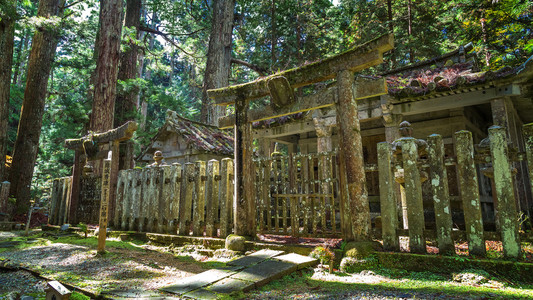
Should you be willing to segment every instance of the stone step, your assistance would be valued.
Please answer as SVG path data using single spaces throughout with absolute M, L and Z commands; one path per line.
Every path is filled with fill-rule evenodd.
M 293 253 L 285 254 L 283 251 L 264 249 L 240 258 L 227 263 L 231 267 L 228 269 L 214 269 L 183 279 L 180 283 L 163 288 L 160 290 L 167 292 L 194 299 L 216 299 L 221 296 L 230 294 L 234 292 L 246 292 L 264 285 L 274 280 L 278 279 L 295 271 L 318 264 L 318 260 L 308 257 Z

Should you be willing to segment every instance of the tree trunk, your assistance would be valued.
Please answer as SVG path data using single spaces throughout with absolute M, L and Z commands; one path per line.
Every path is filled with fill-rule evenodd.
M 16 2 L 12 0 L 7 2 L 13 10 L 10 12 L 0 12 L 0 181 L 6 178 L 5 169 L 5 160 L 7 152 L 8 130 L 9 108 L 11 73 L 13 58 L 14 30 L 15 16 L 9 13 L 15 13 L 15 8 Z
M 103 132 L 113 128 L 114 112 L 116 89 L 118 70 L 120 47 L 122 24 L 123 1 L 102 0 L 100 10 L 100 23 L 97 42 L 95 49 L 98 53 L 94 81 L 94 92 L 91 118 L 90 123 L 90 130 L 94 132 Z
M 270 68 L 271 72 L 275 73 L 276 57 L 277 33 L 276 10 L 276 4 L 275 0 L 271 0 L 271 22 L 272 26 L 271 37 L 271 63 Z
M 134 120 L 137 107 L 137 97 L 139 90 L 137 87 L 128 91 L 117 93 L 115 104 L 115 114 L 114 127 L 117 127 L 125 123 L 130 120 Z M 137 78 L 137 73 L 138 47 L 136 44 L 136 40 L 129 42 L 127 49 L 120 54 L 120 61 L 118 73 L 118 80 L 125 81 Z M 126 7 L 125 26 L 136 32 L 136 38 L 137 40 L 139 36 L 140 17 L 141 11 L 141 0 L 126 0 Z
M 213 0 L 213 14 L 211 31 L 207 56 L 207 60 L 202 93 L 201 121 L 209 124 L 218 125 L 218 118 L 224 114 L 224 108 L 216 106 L 212 102 L 207 95 L 207 90 L 215 88 L 226 87 L 229 83 L 229 79 L 231 68 L 231 59 L 232 37 L 234 14 L 235 0 Z
M 138 47 L 136 41 L 139 37 L 139 31 L 141 11 L 141 0 L 126 0 L 126 7 L 125 26 L 136 32 L 136 40 L 129 42 L 125 51 L 120 54 L 120 65 L 118 73 L 118 79 L 122 81 L 132 80 L 137 78 L 138 71 L 137 67 L 138 57 Z M 118 127 L 131 120 L 135 119 L 139 91 L 138 86 L 130 90 L 117 93 L 115 104 L 115 110 L 114 127 Z M 127 152 L 132 151 L 134 147 L 126 147 L 123 143 L 120 148 L 120 158 L 119 169 L 128 169 L 133 168 L 133 154 Z M 127 158 L 131 158 L 131 161 L 126 161 Z
M 37 28 L 33 37 L 31 50 L 28 62 L 26 86 L 14 149 L 12 166 L 10 171 L 11 193 L 16 199 L 16 213 L 26 213 L 30 204 L 30 189 L 34 167 L 38 150 L 47 89 L 48 80 L 58 41 L 58 31 L 57 25 Z M 62 17 L 64 0 L 40 0 L 37 16 L 43 18 Z
M 23 30 L 24 34 L 18 48 L 17 47 L 16 54 L 16 59 L 14 59 L 14 66 L 12 82 L 13 85 L 20 85 L 21 77 L 22 72 L 19 70 L 23 69 L 25 57 L 30 38 L 30 35 L 29 30 Z
M 391 34 L 394 34 L 393 14 L 392 7 L 392 0 L 387 0 L 387 4 L 388 22 L 389 30 Z M 390 52 L 391 62 L 390 69 L 394 69 L 396 62 L 394 51 L 394 49 L 393 48 Z
M 410 0 L 408 0 L 408 32 L 409 40 L 408 38 L 409 46 L 409 59 L 410 63 L 414 63 L 414 52 L 412 46 L 413 42 L 412 31 L 412 1 Z

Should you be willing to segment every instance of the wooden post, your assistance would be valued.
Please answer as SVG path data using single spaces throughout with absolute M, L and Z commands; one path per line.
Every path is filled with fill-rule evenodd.
M 119 167 L 120 155 L 119 148 L 120 142 L 117 140 L 113 140 L 115 141 L 110 142 L 110 147 L 112 152 L 110 178 L 110 190 L 111 192 L 109 200 L 109 220 L 114 220 L 115 209 L 116 203 L 116 198 L 117 184 Z M 116 225 L 115 223 L 110 225 Z
M 52 190 L 51 201 L 48 224 L 49 223 L 56 226 L 55 221 L 57 214 L 59 202 L 59 178 L 58 180 L 57 178 L 53 180 Z M 4 194 L 6 198 L 6 202 L 7 204 L 7 199 L 9 195 L 9 188 L 6 193 L 4 189 L 4 185 L 7 183 L 5 182 L 3 183 L 2 184 L 2 197 Z
M 206 218 L 206 235 L 211 237 L 212 236 L 216 236 L 216 231 L 215 222 L 218 218 L 218 214 L 219 192 L 218 184 L 220 175 L 219 168 L 219 161 L 213 159 L 208 162 L 207 168 L 206 205 L 206 211 L 207 209 Z
M 410 251 L 414 253 L 426 253 L 426 243 L 424 235 L 425 224 L 420 174 L 417 164 L 418 156 L 418 152 L 416 143 L 416 139 L 407 137 L 401 138 L 403 164 L 405 177 L 405 194 L 407 202 L 407 211 L 409 227 L 409 241 Z
M 232 223 L 231 220 L 231 216 L 233 200 L 233 192 L 234 190 L 232 182 L 233 175 L 233 161 L 229 158 L 225 158 L 220 162 L 222 163 L 221 172 L 221 192 L 220 199 L 221 197 L 220 210 L 220 237 L 224 238 L 231 233 L 230 227 Z
M 80 158 L 82 153 L 81 149 L 76 149 L 74 156 L 74 161 L 72 173 L 71 190 L 70 188 L 71 193 L 70 197 L 71 201 L 70 208 L 70 215 L 69 222 L 72 224 L 78 224 L 77 216 L 77 212 L 79 199 L 80 185 L 80 177 L 83 169 L 84 163 Z
M 363 152 L 361 136 L 361 131 L 358 116 L 357 102 L 355 101 L 353 91 L 353 73 L 348 70 L 344 70 L 337 73 L 337 80 L 338 102 L 336 107 L 338 118 L 341 122 L 339 124 L 339 131 L 346 170 L 346 179 L 348 188 L 350 212 L 352 223 L 354 240 L 359 241 L 367 241 L 371 239 L 370 232 L 371 225 L 370 220 L 370 212 L 367 192 L 363 158 Z
M 392 153 L 391 144 L 384 142 L 377 144 L 378 157 L 379 179 L 380 200 L 382 224 L 382 230 L 383 246 L 385 251 L 399 251 L 399 241 L 396 231 L 398 227 L 398 219 L 396 198 L 396 194 L 394 190 L 394 186 L 395 182 L 392 171 L 391 158 Z
M 138 227 L 140 232 L 147 231 L 145 223 L 148 217 L 150 202 L 150 190 L 151 172 L 151 168 L 146 168 L 142 170 L 141 187 L 141 193 L 140 197 L 142 200 L 141 204 L 139 208 L 139 218 Z
M 180 236 L 181 235 L 189 236 L 190 232 L 191 211 L 192 207 L 193 188 L 194 174 L 194 163 L 186 163 L 184 167 L 184 171 L 182 181 L 182 191 L 184 196 L 180 202 L 180 208 L 179 227 L 178 231 Z
M 159 168 L 162 169 L 162 180 L 161 184 L 162 186 L 160 194 L 160 205 L 159 209 L 160 211 L 159 228 L 159 232 L 167 234 L 170 228 L 171 214 L 170 203 L 172 200 L 172 195 L 174 187 L 174 183 L 172 180 L 172 171 L 170 166 L 166 165 Z
M 456 142 L 457 166 L 464 215 L 470 255 L 479 255 L 484 256 L 486 251 L 480 202 L 478 182 L 476 168 L 474 162 L 474 152 L 472 136 L 471 132 L 462 130 L 455 133 Z
M 139 227 L 141 222 L 141 216 L 140 212 L 142 208 L 142 200 L 143 202 L 142 193 L 142 185 L 144 170 L 137 169 L 133 171 L 132 186 L 131 196 L 132 208 L 132 212 L 128 227 L 129 230 L 136 230 L 141 231 Z
M 195 164 L 195 172 L 196 180 L 195 191 L 196 199 L 194 199 L 193 210 L 193 236 L 203 236 L 203 230 L 205 207 L 205 186 L 207 178 L 206 177 L 206 161 L 197 161 Z
M 513 186 L 513 182 L 511 169 L 512 167 L 507 156 L 508 151 L 507 146 L 506 129 L 499 126 L 493 126 L 489 128 L 489 137 L 490 141 L 492 162 L 494 171 L 494 180 L 497 199 L 497 208 L 504 254 L 506 257 L 519 258 L 521 252 L 519 234 L 516 205 Z
M 124 186 L 122 194 L 123 203 L 122 208 L 122 214 L 120 228 L 123 230 L 129 230 L 129 223 L 133 222 L 132 205 L 133 195 L 135 192 L 136 187 L 135 186 L 135 182 L 133 182 L 133 178 L 134 170 L 130 169 L 121 171 L 122 182 Z
M 299 232 L 298 205 L 298 197 L 294 196 L 287 199 L 290 201 L 290 212 L 291 232 L 292 236 L 298 236 Z M 297 162 L 296 155 L 297 154 L 293 153 L 289 155 L 289 180 L 290 194 L 294 195 L 298 193 L 297 188 L 296 182 L 297 178 Z
M 117 190 L 115 194 L 116 199 L 116 203 L 113 223 L 116 228 L 122 228 L 122 221 L 125 209 L 126 202 L 125 200 L 126 194 L 125 196 L 127 180 L 125 172 L 119 172 L 118 176 L 117 185 Z
M 173 190 L 171 195 L 170 204 L 171 218 L 171 224 L 168 229 L 170 234 L 177 234 L 178 230 L 178 222 L 180 214 L 180 205 L 182 197 L 181 193 L 182 181 L 182 166 L 178 163 L 173 163 L 172 167 L 172 174 Z
M 248 122 L 248 102 L 245 97 L 240 97 L 235 101 L 236 119 L 235 123 L 234 148 L 235 154 L 234 159 L 235 169 L 234 180 L 235 184 L 234 207 L 234 230 L 236 235 L 252 237 L 255 236 L 255 208 L 254 189 L 253 184 L 255 180 L 255 175 L 252 157 L 252 134 L 251 123 Z
M 111 189 L 110 191 L 111 184 L 110 180 L 111 174 L 111 170 L 112 162 L 108 159 L 104 159 L 103 164 L 102 180 L 101 189 L 100 214 L 99 223 L 99 230 L 97 250 L 98 253 L 104 253 L 105 251 L 106 236 L 107 234 L 109 199 L 111 195 Z
M 533 123 L 531 123 L 523 125 L 523 131 L 525 143 L 525 147 L 527 162 L 529 179 L 529 183 L 531 188 L 531 191 L 533 191 Z
M 447 255 L 451 254 L 455 254 L 455 249 L 451 234 L 452 232 L 452 221 L 447 174 L 446 168 L 444 165 L 444 146 L 442 136 L 437 134 L 433 134 L 428 137 L 428 155 L 430 167 L 430 180 L 433 197 L 433 201 L 436 221 L 436 227 L 437 241 L 439 249 L 439 254 L 443 254 Z

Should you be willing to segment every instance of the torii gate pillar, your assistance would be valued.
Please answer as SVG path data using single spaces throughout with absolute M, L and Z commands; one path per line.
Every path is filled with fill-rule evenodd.
M 360 124 L 358 117 L 357 101 L 355 100 L 353 87 L 354 77 L 353 73 L 347 69 L 336 73 L 338 100 L 336 106 L 338 125 L 340 137 L 341 155 L 345 165 L 346 177 L 346 181 L 348 189 L 350 214 L 352 226 L 352 233 L 355 241 L 366 241 L 370 239 L 370 214 L 364 167 L 362 142 Z

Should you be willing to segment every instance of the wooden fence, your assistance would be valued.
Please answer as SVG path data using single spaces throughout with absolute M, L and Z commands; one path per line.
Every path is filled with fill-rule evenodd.
M 457 169 L 462 207 L 464 213 L 465 231 L 452 230 L 452 220 L 443 142 L 441 135 L 432 135 L 428 137 L 428 149 L 427 158 L 421 160 L 417 147 L 417 141 L 413 138 L 402 138 L 399 142 L 400 153 L 393 156 L 392 145 L 388 143 L 378 143 L 378 159 L 383 243 L 386 250 L 399 251 L 399 235 L 408 235 L 410 252 L 426 253 L 426 239 L 432 237 L 436 239 L 440 253 L 454 253 L 454 240 L 466 237 L 470 254 L 484 256 L 486 251 L 485 240 L 502 240 L 504 256 L 516 258 L 520 256 L 519 227 L 513 181 L 513 161 L 528 160 L 530 178 L 533 178 L 532 166 L 533 160 L 533 135 L 532 124 L 524 127 L 525 138 L 527 142 L 527 155 L 509 151 L 506 136 L 505 128 L 494 126 L 489 129 L 490 150 L 475 153 L 471 132 L 461 131 L 455 133 L 455 147 L 456 157 L 446 158 L 446 164 L 455 164 Z M 491 164 L 494 189 L 494 200 L 498 227 L 497 232 L 484 232 L 478 183 L 478 166 Z M 421 171 L 428 170 L 435 215 L 436 230 L 426 230 L 422 204 Z M 402 192 L 407 202 L 407 210 L 408 230 L 399 229 L 397 208 L 398 204 L 395 180 L 397 181 L 398 174 L 403 174 Z
M 341 228 L 339 197 L 340 186 L 338 162 L 336 152 L 315 154 L 294 154 L 287 156 L 274 156 L 270 158 L 263 158 L 255 160 L 256 170 L 256 180 L 255 185 L 258 226 L 258 233 L 285 234 L 290 234 L 294 236 L 340 236 Z
M 434 134 L 428 137 L 427 155 L 420 156 L 417 141 L 412 138 L 402 138 L 397 144 L 394 152 L 390 143 L 377 144 L 378 165 L 365 165 L 366 172 L 378 172 L 381 222 L 380 234 L 386 250 L 399 251 L 399 236 L 409 236 L 410 252 L 425 253 L 427 239 L 436 239 L 440 253 L 454 253 L 454 241 L 463 239 L 468 241 L 470 254 L 485 256 L 485 240 L 501 240 L 506 257 L 520 257 L 520 252 L 518 215 L 514 187 L 516 162 L 527 161 L 529 181 L 522 180 L 533 187 L 533 124 L 524 125 L 525 152 L 508 150 L 505 128 L 491 127 L 489 131 L 490 142 L 485 151 L 475 151 L 471 132 L 461 131 L 455 134 L 455 156 L 444 157 L 443 137 Z M 118 179 L 115 216 L 111 223 L 116 229 L 201 236 L 227 236 L 233 228 L 233 161 L 228 158 L 221 161 L 200 162 L 120 171 Z M 287 234 L 295 236 L 345 236 L 350 229 L 349 210 L 345 183 L 341 171 L 343 164 L 334 151 L 330 153 L 278 156 L 253 160 L 256 167 L 255 185 L 258 233 Z M 497 231 L 485 231 L 481 210 L 478 176 L 482 168 L 491 172 Z M 68 220 L 70 189 L 70 177 L 54 179 L 49 223 L 60 224 Z M 447 178 L 450 165 L 456 170 L 464 222 L 464 230 L 452 230 L 452 210 Z M 421 174 L 428 179 L 431 188 L 424 191 L 425 198 L 430 194 L 435 217 L 433 230 L 429 230 L 424 215 Z M 400 193 L 405 201 L 408 229 L 400 228 L 399 215 Z M 402 182 L 399 194 L 397 181 Z
M 72 177 L 64 177 L 60 178 L 53 179 L 50 207 L 49 218 L 48 223 L 54 225 L 61 225 L 68 222 L 70 203 L 71 192 L 70 194 Z
M 220 161 L 212 160 L 208 162 L 200 161 L 195 163 L 175 164 L 168 166 L 150 167 L 142 169 L 124 170 L 119 172 L 117 186 L 115 217 L 112 221 L 114 227 L 123 230 L 131 230 L 151 232 L 201 236 L 219 236 L 224 237 L 231 233 L 232 225 L 233 181 L 233 161 L 227 158 Z

